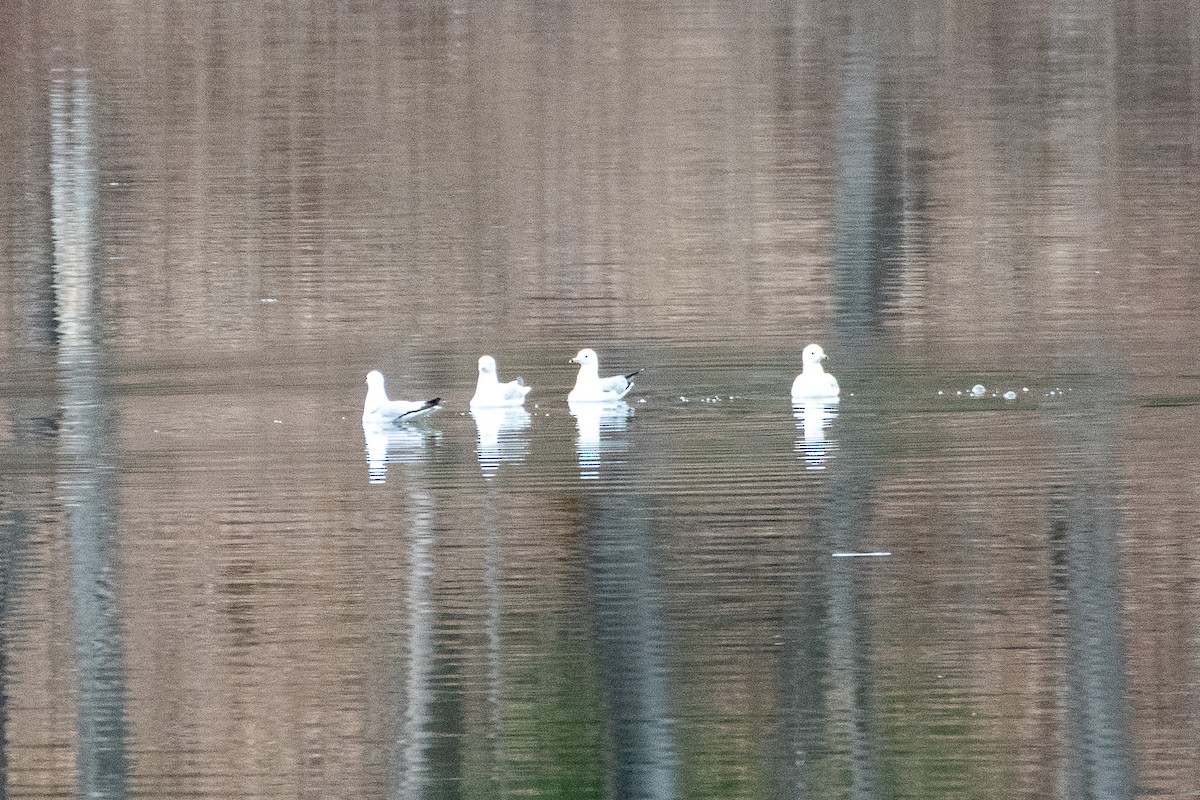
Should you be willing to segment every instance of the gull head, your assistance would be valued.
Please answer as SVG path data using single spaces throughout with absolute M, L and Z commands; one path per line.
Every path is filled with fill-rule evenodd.
M 478 363 L 478 372 L 482 375 L 490 374 L 493 375 L 496 373 L 497 367 L 495 359 L 487 354 L 479 358 Z
M 371 370 L 366 377 L 366 382 L 369 389 L 383 389 L 385 381 L 383 374 L 377 370 Z
M 813 343 L 804 348 L 802 355 L 802 362 L 805 367 L 812 366 L 819 366 L 821 361 L 825 360 L 826 355 L 820 345 Z
M 596 352 L 589 348 L 583 348 L 570 361 L 582 366 L 587 365 L 598 365 L 598 358 Z

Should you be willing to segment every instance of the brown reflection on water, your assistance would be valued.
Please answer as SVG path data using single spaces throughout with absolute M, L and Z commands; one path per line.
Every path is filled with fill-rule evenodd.
M 689 6 L 592 10 L 514 6 L 358 6 L 335 12 L 271 3 L 248 9 L 88 6 L 80 42 L 97 90 L 109 300 L 118 343 L 129 359 L 144 345 L 197 359 L 300 346 L 385 352 L 385 342 L 449 337 L 467 348 L 481 337 L 560 336 L 582 328 L 715 338 L 731 323 L 748 339 L 886 324 L 915 346 L 939 347 L 969 337 L 1057 353 L 1083 332 L 1120 331 L 1119 346 L 1140 357 L 1166 326 L 1174 342 L 1194 341 L 1194 285 L 1183 302 L 1174 286 L 1198 235 L 1190 223 L 1195 184 L 1194 8 L 1157 5 L 1151 19 L 1179 22 L 1146 27 L 1137 8 L 1015 6 L 1003 12 L 951 12 L 922 3 L 881 11 L 863 3 L 836 10 L 806 4 L 709 12 Z M 13 56 L 35 71 L 45 29 L 27 15 Z M 21 176 L 37 177 L 36 152 L 25 147 Z M 26 94 L 26 120 L 39 116 Z

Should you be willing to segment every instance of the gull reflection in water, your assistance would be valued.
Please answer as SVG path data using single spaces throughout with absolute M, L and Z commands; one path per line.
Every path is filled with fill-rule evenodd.
M 807 470 L 820 470 L 825 469 L 827 462 L 837 451 L 837 441 L 825 434 L 837 416 L 838 403 L 837 399 L 817 399 L 808 401 L 798 402 L 793 405 L 793 411 L 799 434 L 795 445 L 798 456 L 804 460 Z
M 363 428 L 367 458 L 369 482 L 373 484 L 382 484 L 386 482 L 388 465 L 396 463 L 414 463 L 423 459 L 429 443 L 440 438 L 442 432 L 422 426 L 398 425 L 390 423 L 364 423 Z
M 485 477 L 494 477 L 502 462 L 522 462 L 529 451 L 529 441 L 520 433 L 530 427 L 531 415 L 521 407 L 503 408 L 477 408 L 470 411 L 478 430 L 477 454 L 481 470 Z
M 624 401 L 610 402 L 569 402 L 569 411 L 576 420 L 578 436 L 577 447 L 581 479 L 593 480 L 598 478 L 602 452 L 622 452 L 628 444 L 623 438 L 602 443 L 602 432 L 625 431 L 628 417 L 633 415 L 634 409 Z

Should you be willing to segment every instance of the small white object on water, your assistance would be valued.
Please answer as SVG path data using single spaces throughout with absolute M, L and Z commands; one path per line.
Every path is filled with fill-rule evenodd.
M 985 386 L 981 384 L 977 384 L 971 388 L 971 394 L 977 397 L 985 394 L 986 390 Z
M 1006 400 L 1014 400 L 1018 397 L 1015 391 L 1010 390 L 1006 392 L 1002 397 Z
M 941 396 L 945 393 L 941 390 L 938 390 L 937 393 L 938 396 Z
M 836 552 L 831 554 L 832 557 L 837 558 L 868 557 L 885 557 L 893 555 L 888 551 L 875 551 L 873 552 Z

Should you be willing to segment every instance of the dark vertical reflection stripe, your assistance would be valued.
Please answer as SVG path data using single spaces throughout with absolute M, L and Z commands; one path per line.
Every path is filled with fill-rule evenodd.
M 836 114 L 835 143 L 838 162 L 836 198 L 835 279 L 839 333 L 853 340 L 860 337 L 877 321 L 877 257 L 876 249 L 879 178 L 880 108 L 880 83 L 876 41 L 879 28 L 877 3 L 856 1 L 848 9 L 850 27 Z
M 1065 796 L 1120 799 L 1134 797 L 1128 682 L 1126 674 L 1125 614 L 1121 582 L 1122 558 L 1118 505 L 1121 495 L 1118 478 L 1118 453 L 1115 441 L 1119 426 L 1115 411 L 1114 372 L 1108 371 L 1092 386 L 1084 388 L 1086 400 L 1081 411 L 1063 416 L 1060 433 L 1075 451 L 1064 504 L 1059 506 L 1054 523 L 1056 558 L 1062 569 L 1060 586 L 1065 590 L 1065 701 L 1063 707 L 1064 773 L 1062 783 L 1070 788 Z
M 0 349 L 0 363 L 6 359 L 15 373 L 40 368 L 53 361 L 55 338 L 53 276 L 46 266 L 51 261 L 50 200 L 45 191 L 47 163 L 43 152 L 36 148 L 45 140 L 31 123 L 44 103 L 45 83 L 29 82 L 12 86 L 12 102 L 4 109 L 11 125 L 4 128 L 5 143 L 12 142 L 1 157 L 10 157 L 11 177 L 0 200 L 0 284 L 7 287 L 14 316 L 7 354 Z M 53 418 L 40 400 L 17 397 L 10 400 L 12 437 L 0 447 L 0 798 L 9 798 L 13 763 L 12 747 L 21 736 L 13 727 L 21 691 L 13 684 L 21 645 L 20 598 L 26 587 L 27 562 L 36 530 L 37 488 L 43 485 L 41 476 L 32 479 L 14 468 L 26 454 L 40 452 L 53 432 Z M 25 14 L 12 14 L 8 20 L 7 57 L 15 72 L 35 71 L 28 41 L 30 27 Z
M 12 646 L 9 633 L 13 628 L 11 621 L 13 617 L 18 563 L 28 538 L 28 516 L 17 509 L 7 509 L 0 507 L 0 798 L 8 798 L 9 754 L 9 705 L 10 701 L 9 678 L 10 650 Z
M 814 591 L 810 585 L 797 586 L 794 598 L 794 607 L 790 616 L 782 668 L 781 716 L 784 728 L 783 741 L 787 749 L 778 759 L 782 769 L 784 788 L 780 796 L 799 798 L 816 798 L 825 796 L 825 789 L 816 776 L 821 769 L 830 735 L 830 715 L 827 709 L 827 694 L 830 688 L 828 620 L 830 599 L 824 592 Z
M 61 497 L 69 527 L 79 691 L 77 765 L 80 796 L 88 798 L 125 798 L 128 772 L 126 716 L 126 688 L 119 601 L 115 420 L 100 364 L 101 339 L 97 312 L 99 279 L 93 257 L 96 240 L 94 221 L 97 174 L 91 125 L 93 99 L 86 71 L 55 70 L 51 83 L 51 183 L 54 249 L 53 271 L 58 343 L 58 370 L 62 401 L 62 424 L 58 453 Z
M 828 569 L 829 596 L 826 638 L 830 653 L 830 671 L 835 692 L 845 699 L 848 731 L 852 798 L 876 798 L 882 796 L 879 729 L 874 692 L 875 670 L 871 656 L 871 627 L 865 617 L 867 585 L 872 570 L 882 565 L 857 559 L 833 559 L 832 552 L 862 551 L 874 501 L 876 461 L 868 455 L 882 444 L 873 433 L 873 416 L 849 414 L 843 417 L 839 430 L 842 448 L 837 468 L 821 474 L 821 481 L 827 481 L 822 495 L 821 540 L 829 545 L 824 562 Z
M 502 619 L 503 601 L 501 589 L 502 559 L 499 524 L 496 518 L 496 486 L 494 482 L 488 482 L 483 516 L 484 530 L 484 564 L 483 579 L 486 595 L 486 614 L 484 626 L 487 651 L 487 683 L 489 756 L 492 764 L 486 778 L 491 782 L 493 791 L 503 794 L 507 794 L 506 775 L 504 770 L 505 752 L 501 734 L 504 717 L 504 688 Z
M 646 798 L 668 800 L 678 796 L 677 755 L 670 703 L 665 627 L 659 582 L 654 569 L 653 535 L 647 523 L 648 511 L 633 495 L 597 497 L 588 509 L 587 548 L 592 610 L 603 673 L 605 677 L 610 730 L 609 796 L 616 798 Z

